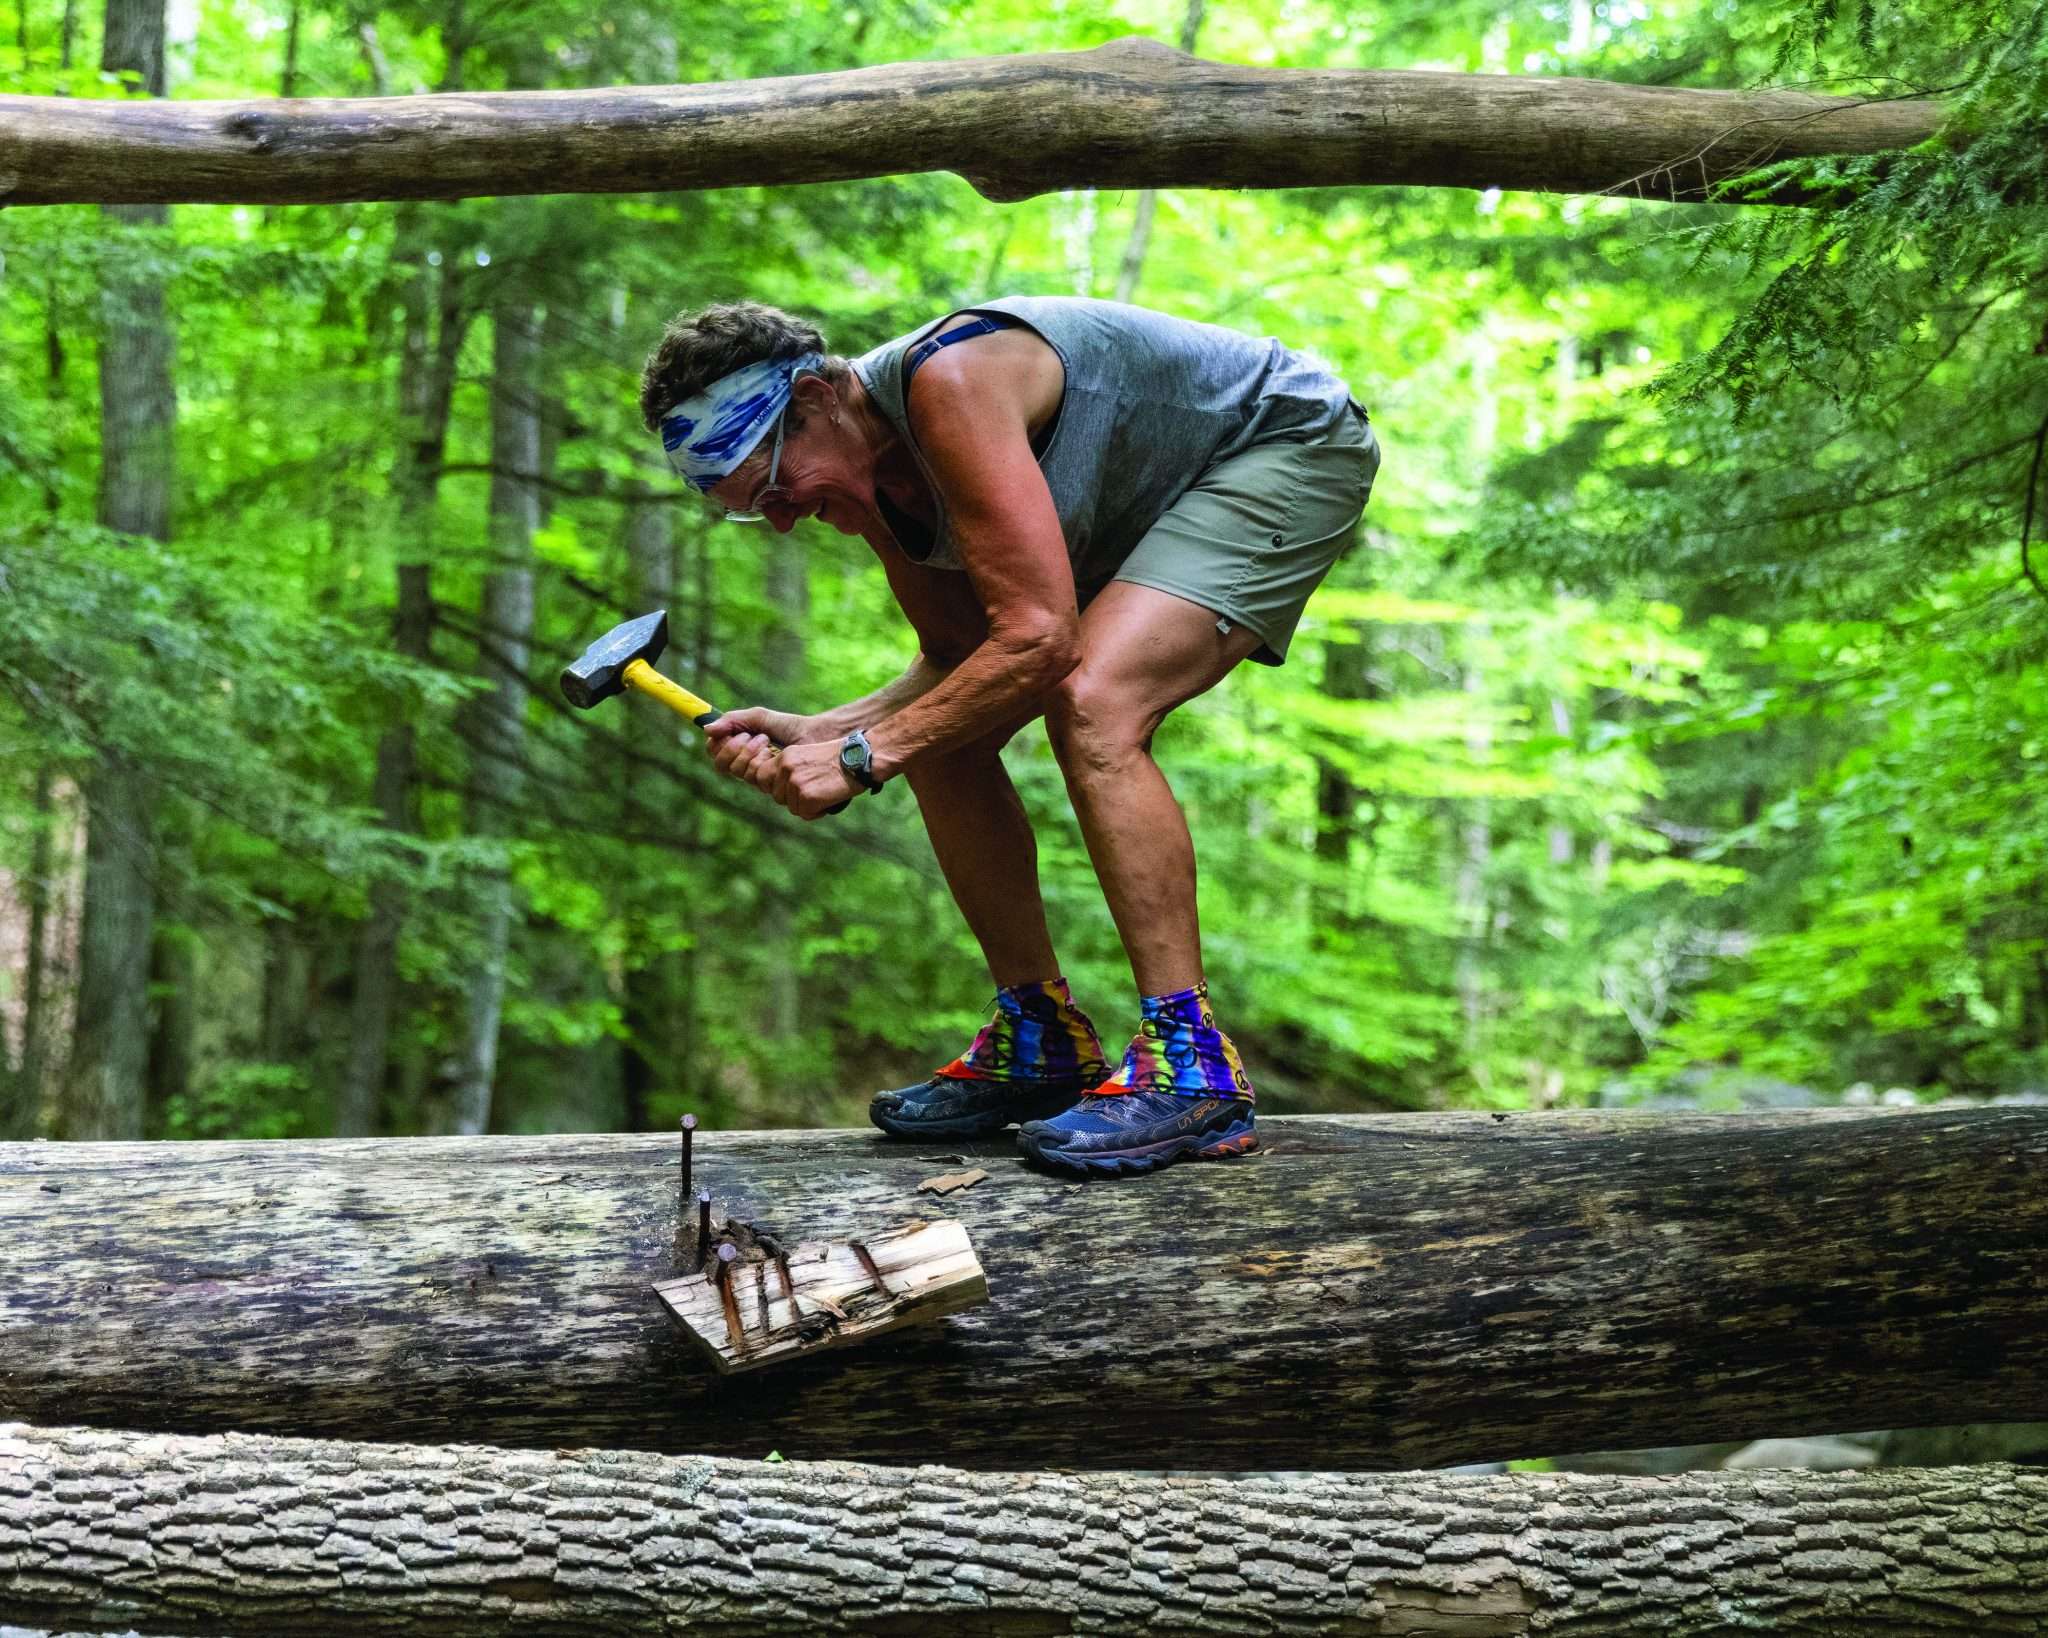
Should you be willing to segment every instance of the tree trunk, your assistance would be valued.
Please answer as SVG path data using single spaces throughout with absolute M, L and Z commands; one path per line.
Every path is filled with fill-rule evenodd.
M 376 1130 L 388 1064 L 389 1037 L 399 989 L 397 957 L 406 896 L 395 859 L 385 863 L 369 890 L 369 910 L 359 930 L 354 958 L 348 1051 L 337 1096 L 334 1127 L 338 1137 L 365 1136 Z M 397 838 L 413 832 L 414 731 L 406 708 L 399 706 L 380 736 L 373 775 L 373 801 L 383 828 Z M 393 620 L 394 648 L 404 659 L 421 664 L 429 658 L 433 617 L 428 565 L 423 562 L 401 562 L 397 569 L 397 598 Z
M 1067 188 L 1415 185 L 1599 193 L 1696 202 L 1714 185 L 1771 160 L 1904 149 L 1934 136 L 1944 111 L 1936 102 L 1828 98 L 1797 91 L 1725 92 L 1565 79 L 1438 72 L 1254 69 L 1196 59 L 1147 39 L 1121 39 L 1088 51 L 877 66 L 834 73 L 729 83 L 308 101 L 182 102 L 158 106 L 23 96 L 0 97 L 0 205 L 88 201 L 294 203 L 761 186 L 952 170 L 1001 203 Z M 1764 197 L 1794 203 L 1803 196 L 1787 185 Z
M 138 1138 L 142 1135 L 149 1033 L 148 982 L 154 907 L 153 799 L 144 775 L 116 753 L 106 752 L 82 779 L 86 815 L 85 883 L 79 933 L 73 1034 L 56 1117 L 56 1136 L 75 1139 Z
M 142 1135 L 158 1139 L 166 1133 L 170 1108 L 189 1099 L 194 1070 L 198 1024 L 197 929 L 191 925 L 190 885 L 195 879 L 192 815 L 184 798 L 173 795 L 158 805 L 155 847 L 159 883 L 149 965 L 150 1038 L 148 1043 Z
M 45 1079 L 49 1066 L 51 971 L 49 949 L 56 852 L 52 832 L 59 820 L 55 810 L 53 775 L 48 764 L 39 764 L 34 775 L 31 802 L 33 833 L 24 892 L 28 914 L 22 996 L 22 1048 L 6 1107 L 0 1110 L 0 1140 L 25 1139 L 36 1133 L 47 1098 Z M 65 353 L 59 319 L 59 288 L 54 276 L 47 282 L 44 309 L 47 406 L 53 416 L 62 402 Z M 52 521 L 61 515 L 61 499 L 54 466 L 44 469 L 44 505 Z M 67 5 L 64 67 L 69 67 L 70 12 Z
M 1978 1111 L 1388 1116 L 1262 1120 L 1269 1152 L 1237 1163 L 1181 1166 L 1129 1186 L 1085 1187 L 1025 1170 L 1001 1140 L 935 1149 L 857 1133 L 698 1133 L 694 1177 L 727 1211 L 784 1241 L 855 1238 L 914 1218 L 957 1217 L 987 1273 L 992 1305 L 902 1338 L 722 1383 L 696 1364 L 648 1289 L 678 1271 L 674 1135 L 109 1146 L 0 1145 L 0 1416 L 47 1423 L 703 1451 L 1020 1467 L 1370 1468 L 2048 1415 L 2048 1287 L 2037 1276 L 2048 1225 L 2048 1109 Z M 915 1189 L 964 1149 L 992 1175 L 940 1203 Z
M 1474 795 L 1451 805 L 1457 814 L 1455 861 L 1451 884 L 1458 940 L 1452 978 L 1463 1025 L 1461 1051 L 1464 1067 L 1483 1094 L 1491 1094 L 1488 952 L 1492 942 L 1491 882 L 1493 847 L 1491 804 L 1485 796 Z M 1474 771 L 1484 774 L 1493 756 L 1491 707 L 1484 673 L 1491 645 L 1491 621 L 1483 618 L 1473 621 L 1461 635 L 1461 688 L 1468 701 L 1464 743 Z M 1493 333 L 1482 325 L 1469 342 L 1477 403 L 1469 449 L 1469 470 L 1477 477 L 1492 469 L 1498 437 L 1500 407 L 1495 391 L 1501 352 Z M 1491 66 L 1505 60 L 1508 44 L 1505 19 L 1482 43 Z
M 802 1033 L 803 978 L 798 948 L 800 933 L 797 910 L 801 876 L 780 869 L 772 872 L 759 906 L 756 936 L 749 940 L 758 963 L 752 983 L 759 988 L 754 1012 L 757 1033 L 771 1062 L 787 1062 Z M 799 710 L 804 691 L 806 664 L 805 631 L 809 621 L 810 603 L 806 547 L 794 533 L 769 537 L 762 551 L 763 591 L 770 622 L 762 654 L 762 684 L 767 701 L 781 710 Z
M 492 567 L 485 577 L 480 612 L 480 669 L 491 685 L 472 716 L 467 834 L 480 839 L 502 839 L 513 831 L 511 815 L 522 794 L 528 659 L 534 616 L 533 540 L 541 521 L 540 311 L 515 299 L 500 306 L 495 319 L 492 407 L 492 466 L 489 505 Z M 513 909 L 509 867 L 502 856 L 474 887 L 480 933 L 465 994 L 465 1031 L 454 1093 L 453 1129 L 471 1136 L 489 1128 Z
M 661 1077 L 657 1066 L 665 1066 L 672 1083 L 685 1069 L 672 1049 L 680 1034 L 673 1017 L 680 980 L 679 962 L 671 953 L 643 948 L 629 952 L 622 975 L 624 1039 L 621 1044 L 622 1129 L 643 1132 L 651 1126 L 651 1101 Z M 630 484 L 625 539 L 634 613 L 674 606 L 678 592 L 677 561 L 671 506 L 655 498 L 650 484 L 636 479 Z M 682 744 L 677 719 L 664 703 L 631 689 L 625 698 L 638 745 L 665 763 L 673 763 Z M 664 824 L 694 825 L 694 817 L 666 816 L 641 778 L 619 781 L 622 816 L 628 835 L 648 835 Z M 602 781 L 609 772 L 610 746 L 593 738 L 589 755 L 594 779 Z
M 294 1439 L 149 1437 L 0 1426 L 0 1620 L 63 1629 L 289 1638 L 297 1634 L 415 1635 L 514 1631 L 542 1638 L 778 1634 L 1218 1633 L 1483 1638 L 1528 1634 L 1855 1633 L 1861 1638 L 2036 1634 L 2048 1618 L 2048 1474 L 2014 1466 L 1622 1477 L 1558 1474 L 1150 1478 L 1133 1474 L 979 1474 L 943 1468 L 667 1457 L 629 1450 L 369 1446 Z
M 430 662 L 434 612 L 431 582 L 432 520 L 452 398 L 455 364 L 467 323 L 447 263 L 430 270 L 428 225 L 418 209 L 403 209 L 395 223 L 394 265 L 402 268 L 398 459 L 393 484 L 397 505 L 397 597 L 393 622 L 394 647 L 401 657 L 418 666 Z M 395 859 L 373 880 L 355 954 L 349 1049 L 336 1106 L 335 1131 L 339 1136 L 362 1136 L 374 1131 L 387 1072 L 390 1031 L 399 993 L 398 948 L 404 925 L 407 888 Z M 415 735 L 410 706 L 400 701 L 379 738 L 372 794 L 384 828 L 398 839 L 415 833 Z
M 680 954 L 672 1033 L 675 1073 L 687 1099 L 709 1090 L 715 1071 L 708 1061 L 705 997 L 717 970 L 710 965 L 703 928 L 717 928 L 717 922 L 701 916 L 693 918 L 693 939 Z M 691 676 L 709 677 L 713 670 L 717 567 L 710 530 L 697 528 L 691 560 L 690 635 Z M 701 855 L 707 834 L 703 810 L 694 802 L 687 807 L 683 823 L 686 848 L 693 857 Z
M 148 981 L 155 903 L 155 795 L 147 775 L 118 749 L 103 749 L 84 779 L 88 837 L 74 1038 L 60 1098 L 59 1134 L 74 1138 L 134 1138 L 142 1133 L 149 1034 Z M 117 260 L 105 279 L 100 357 L 101 467 L 98 522 L 111 531 L 169 540 L 176 403 L 172 376 L 173 330 L 165 308 L 163 275 L 142 261 L 130 266 Z M 102 70 L 133 76 L 153 98 L 164 95 L 164 0 L 107 0 Z M 104 212 L 118 239 L 125 228 L 147 232 L 168 227 L 168 211 L 157 205 L 113 205 Z
M 1314 852 L 1322 867 L 1309 913 L 1324 948 L 1342 949 L 1356 936 L 1363 922 L 1354 853 L 1370 848 L 1377 818 L 1359 822 L 1361 804 L 1379 805 L 1378 793 L 1361 789 L 1352 778 L 1353 761 L 1342 760 L 1339 746 L 1315 753 L 1317 825 Z M 1372 622 L 1348 622 L 1341 640 L 1334 632 L 1325 643 L 1321 691 L 1332 700 L 1377 700 L 1386 695 L 1372 671 L 1377 628 Z
M 1490 802 L 1476 795 L 1465 802 L 1457 829 L 1457 854 L 1453 885 L 1454 913 L 1459 931 L 1458 951 L 1454 965 L 1454 982 L 1464 1026 L 1462 1050 L 1466 1068 L 1482 1089 L 1490 1089 L 1488 952 L 1491 942 L 1493 912 L 1489 893 L 1493 847 Z M 1475 654 L 1490 636 L 1490 621 L 1474 621 L 1469 638 L 1475 655 L 1465 666 L 1462 687 L 1471 704 L 1464 742 L 1475 769 L 1484 769 L 1493 751 L 1483 670 Z
M 257 1057 L 268 1063 L 281 1064 L 305 1054 L 309 1048 L 307 1021 L 311 1000 L 312 948 L 300 922 L 274 915 L 263 922 L 263 976 Z
M 287 99 L 297 96 L 303 0 L 291 0 L 280 85 L 280 97 Z
M 44 1098 L 49 982 L 48 944 L 50 937 L 51 880 L 54 852 L 53 829 L 57 822 L 50 768 L 39 766 L 34 777 L 32 804 L 33 835 L 24 891 L 28 913 L 22 1003 L 22 1043 L 11 1095 L 0 1115 L 0 1140 L 23 1140 L 35 1134 Z
M 1574 835 L 1569 825 L 1553 821 L 1548 828 L 1547 860 L 1554 867 L 1561 868 L 1570 864 L 1575 854 Z M 1570 706 L 1566 700 L 1554 696 L 1548 701 L 1553 729 L 1566 747 L 1570 746 L 1573 729 Z
M 150 977 L 152 1023 L 146 1083 L 145 1130 L 156 1137 L 164 1134 L 169 1109 L 189 1098 L 192 1082 L 198 1014 L 196 991 L 196 934 L 190 927 L 159 920 L 151 946 Z M 188 871 L 191 864 L 188 846 L 179 844 L 180 863 Z

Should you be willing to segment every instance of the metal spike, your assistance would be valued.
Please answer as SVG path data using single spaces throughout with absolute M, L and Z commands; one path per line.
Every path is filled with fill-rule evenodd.
M 873 1258 L 867 1247 L 861 1241 L 848 1241 L 875 1288 L 885 1296 L 891 1295 Z

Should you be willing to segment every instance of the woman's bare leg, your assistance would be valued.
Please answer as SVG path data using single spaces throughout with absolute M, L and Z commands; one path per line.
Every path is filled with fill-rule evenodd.
M 1262 641 L 1241 625 L 1220 633 L 1216 613 L 1172 594 L 1123 582 L 1111 582 L 1082 615 L 1082 662 L 1047 701 L 1046 721 L 1092 860 L 1142 995 L 1163 995 L 1191 987 L 1203 979 L 1197 904 L 1194 848 L 1179 803 L 1149 750 L 1154 730 L 1174 708 L 1211 688 Z
M 1038 883 L 1035 836 L 1027 814 L 1001 760 L 999 752 L 1021 723 L 924 763 L 907 773 L 931 842 L 954 899 L 982 949 L 993 981 L 998 988 L 1049 979 L 1059 972 Z

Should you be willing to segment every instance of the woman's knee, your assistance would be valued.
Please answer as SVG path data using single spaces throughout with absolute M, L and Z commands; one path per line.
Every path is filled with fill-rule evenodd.
M 1062 766 L 1070 772 L 1113 769 L 1131 755 L 1147 753 L 1160 717 L 1131 691 L 1084 661 L 1047 698 L 1045 714 L 1049 739 Z

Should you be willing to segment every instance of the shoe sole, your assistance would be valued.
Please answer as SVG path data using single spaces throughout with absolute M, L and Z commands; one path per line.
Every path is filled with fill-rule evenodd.
M 890 1115 L 872 1105 L 869 1110 L 871 1123 L 887 1135 L 907 1140 L 971 1138 L 991 1135 L 1019 1122 L 1051 1118 L 1069 1109 L 1085 1095 L 1085 1091 L 1049 1094 L 1017 1112 L 994 1111 L 936 1121 L 903 1120 Z
M 1085 1175 L 1130 1175 L 1148 1172 L 1183 1159 L 1227 1158 L 1256 1151 L 1260 1144 L 1251 1120 L 1233 1122 L 1221 1132 L 1185 1135 L 1123 1150 L 1072 1152 L 1044 1146 L 1038 1139 L 1020 1134 L 1019 1146 L 1027 1156 L 1048 1166 Z

